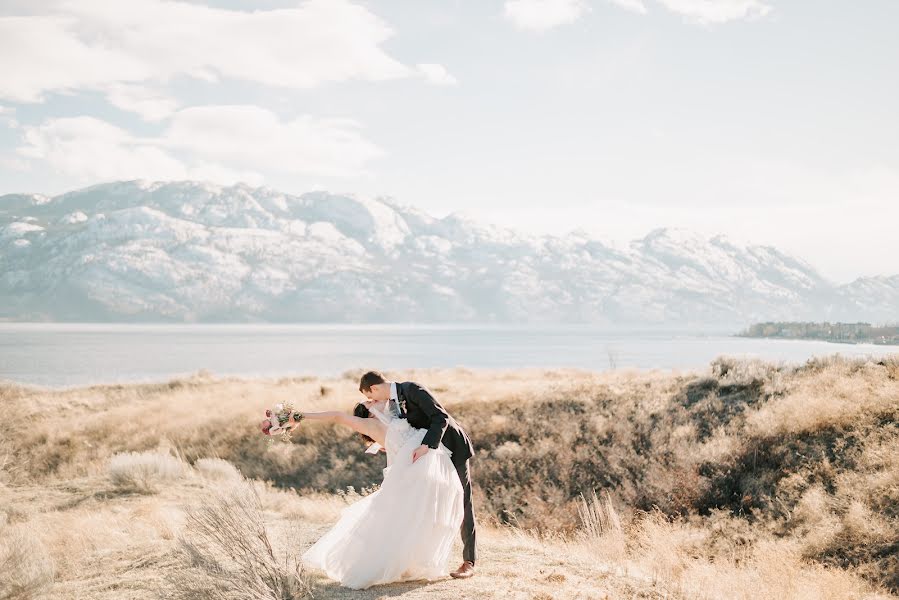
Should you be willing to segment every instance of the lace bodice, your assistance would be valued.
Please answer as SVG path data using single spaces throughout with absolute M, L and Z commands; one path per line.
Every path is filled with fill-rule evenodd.
M 387 455 L 388 466 L 391 464 L 396 452 L 406 444 L 411 438 L 417 434 L 421 434 L 421 430 L 412 427 L 406 419 L 399 418 L 396 413 L 396 409 L 391 407 L 392 401 L 390 401 L 387 408 L 382 412 L 372 406 L 370 410 L 380 421 L 386 425 L 385 440 L 385 448 Z

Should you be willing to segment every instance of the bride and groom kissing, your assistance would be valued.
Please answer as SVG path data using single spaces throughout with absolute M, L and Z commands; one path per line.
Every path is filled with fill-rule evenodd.
M 460 531 L 463 544 L 463 563 L 449 575 L 455 578 L 467 578 L 474 574 L 476 555 L 476 525 L 472 507 L 469 459 L 473 456 L 473 447 L 467 434 L 426 388 L 414 382 L 392 382 L 375 370 L 361 376 L 359 389 L 368 399 L 356 405 L 353 415 L 335 411 L 302 414 L 302 419 L 329 421 L 349 427 L 386 450 L 387 464 L 380 488 L 344 509 L 338 522 L 302 555 L 305 565 L 323 570 L 330 578 L 349 588 L 364 589 L 374 585 L 399 581 L 432 580 L 445 576 L 453 541 Z

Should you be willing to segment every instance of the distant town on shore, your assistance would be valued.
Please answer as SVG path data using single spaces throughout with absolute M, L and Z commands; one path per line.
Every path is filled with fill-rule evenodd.
M 754 324 L 736 335 L 740 337 L 817 340 L 840 343 L 849 343 L 853 344 L 864 343 L 891 345 L 899 345 L 899 324 L 873 326 L 869 323 L 863 322 L 852 323 L 806 322 L 765 322 Z

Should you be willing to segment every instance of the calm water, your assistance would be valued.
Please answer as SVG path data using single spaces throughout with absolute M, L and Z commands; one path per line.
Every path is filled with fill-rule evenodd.
M 703 369 L 714 358 L 722 354 L 801 362 L 815 355 L 876 355 L 899 353 L 899 347 L 832 344 L 821 342 L 732 338 L 724 331 L 704 335 L 650 332 L 613 333 L 581 326 L 530 327 L 488 326 L 252 325 L 0 324 L 0 379 L 56 387 L 111 382 L 164 380 L 206 369 L 214 374 L 244 376 L 335 375 L 354 368 L 394 369 L 462 366 L 472 368 L 573 367 L 598 370 L 620 367 L 675 369 Z

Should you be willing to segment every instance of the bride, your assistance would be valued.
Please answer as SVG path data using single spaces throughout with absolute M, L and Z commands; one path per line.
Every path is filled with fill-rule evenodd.
M 330 578 L 349 588 L 364 589 L 373 585 L 400 581 L 441 578 L 445 575 L 453 540 L 457 536 L 464 516 L 462 487 L 451 458 L 451 451 L 442 444 L 413 462 L 413 451 L 420 446 L 427 430 L 413 428 L 406 419 L 399 418 L 396 402 L 390 400 L 381 402 L 371 401 L 358 404 L 352 416 L 339 412 L 302 413 L 305 419 L 334 422 L 347 426 L 384 447 L 388 457 L 381 488 L 344 509 L 338 522 L 304 553 L 303 561 L 307 566 L 323 570 Z

